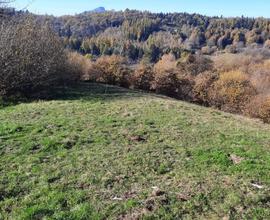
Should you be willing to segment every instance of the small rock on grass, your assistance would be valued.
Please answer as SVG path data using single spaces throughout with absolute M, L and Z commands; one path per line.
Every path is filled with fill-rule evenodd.
M 152 187 L 153 191 L 152 192 L 152 196 L 156 197 L 161 196 L 165 194 L 165 192 L 161 190 L 157 187 Z
M 234 154 L 231 154 L 230 156 L 230 160 L 236 165 L 241 163 L 241 162 L 245 159 Z
M 117 197 L 113 197 L 112 200 L 115 201 L 123 201 L 123 198 Z
M 130 139 L 131 141 L 142 142 L 146 141 L 146 138 L 138 135 L 130 137 Z
M 255 183 L 251 183 L 252 186 L 258 189 L 263 189 L 264 187 L 265 186 Z

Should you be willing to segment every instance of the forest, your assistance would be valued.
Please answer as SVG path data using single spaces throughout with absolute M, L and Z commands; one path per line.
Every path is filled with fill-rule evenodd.
M 163 55 L 169 53 L 173 53 L 178 59 L 184 51 L 194 53 L 196 52 L 208 55 L 214 54 L 219 51 L 225 51 L 231 53 L 241 52 L 243 48 L 250 47 L 254 48 L 259 47 L 269 48 L 270 44 L 269 38 L 270 36 L 270 20 L 262 18 L 251 18 L 243 17 L 233 18 L 211 17 L 204 16 L 197 14 L 178 13 L 168 14 L 157 14 L 127 9 L 121 12 L 109 11 L 102 13 L 83 13 L 75 16 L 51 17 L 43 17 L 51 21 L 55 30 L 64 40 L 66 47 L 77 50 L 84 54 L 90 54 L 94 56 L 107 55 L 121 55 L 135 61 L 139 59 L 146 58 L 155 63 Z

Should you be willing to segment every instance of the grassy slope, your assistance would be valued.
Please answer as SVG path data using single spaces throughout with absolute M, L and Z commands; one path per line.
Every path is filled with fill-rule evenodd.
M 78 89 L 69 90 L 58 100 L 21 104 L 0 109 L 0 219 L 41 219 L 45 216 L 49 219 L 128 219 L 139 217 L 147 219 L 173 219 L 177 218 L 240 219 L 247 218 L 270 219 L 270 126 L 254 120 L 232 115 L 182 102 L 146 94 L 132 92 L 118 88 L 84 84 Z M 232 153 L 244 159 L 240 164 L 236 165 L 229 158 Z M 265 186 L 261 189 L 254 187 L 252 183 Z M 153 193 L 153 187 L 158 187 L 161 191 Z

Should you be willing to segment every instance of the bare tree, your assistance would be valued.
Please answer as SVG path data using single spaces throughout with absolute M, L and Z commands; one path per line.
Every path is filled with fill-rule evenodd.
M 14 0 L 0 0 L 0 8 L 5 7 L 12 2 L 16 1 Z
M 12 0 L 7 0 L 3 1 L 4 0 L 0 1 L 0 5 L 6 4 L 12 2 Z
M 4 10 L 6 6 L 12 2 L 16 1 L 14 0 L 0 0 L 0 18 L 4 16 L 3 15 L 5 12 L 5 10 Z
M 10 21 L 3 22 L 0 26 L 0 95 L 11 95 L 18 92 L 24 94 L 28 94 L 37 89 L 50 86 L 59 80 L 64 73 L 66 58 L 64 49 L 60 39 L 55 34 L 46 23 L 37 22 L 34 17 L 25 17 L 20 18 L 17 17 Z

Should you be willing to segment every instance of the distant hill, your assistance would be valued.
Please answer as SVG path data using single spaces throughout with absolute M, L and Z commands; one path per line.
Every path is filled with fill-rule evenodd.
M 91 11 L 97 13 L 102 13 L 106 11 L 107 10 L 103 7 L 99 7 Z
M 242 48 L 253 46 L 264 46 L 269 47 L 270 32 L 269 28 L 270 24 L 270 19 L 258 18 L 257 19 L 244 17 L 229 18 L 204 16 L 199 14 L 177 13 L 153 13 L 134 10 L 116 11 L 105 10 L 102 6 L 91 11 L 85 12 L 75 16 L 67 16 L 51 18 L 54 27 L 61 36 L 73 39 L 77 39 L 77 43 L 70 43 L 69 47 L 76 50 L 80 49 L 82 44 L 81 39 L 96 37 L 117 38 L 117 42 L 125 42 L 128 44 L 134 40 L 133 46 L 142 51 L 144 47 L 143 45 L 148 39 L 157 42 L 160 51 L 171 51 L 175 48 L 181 49 L 193 52 L 200 50 L 205 54 L 212 54 L 219 50 L 226 49 L 234 53 L 241 52 Z M 106 53 L 112 53 L 112 51 L 118 51 L 109 44 Z M 93 51 L 86 50 L 85 53 L 93 53 Z M 101 48 L 98 48 L 99 51 L 105 51 Z M 113 33 L 107 34 L 111 31 Z
M 84 15 L 85 16 L 97 13 L 102 13 L 106 12 L 106 9 L 103 7 L 99 7 L 97 8 L 96 8 L 92 10 L 86 11 L 80 14 L 80 15 Z
M 92 10 L 86 11 L 80 14 L 87 14 L 98 13 L 102 13 L 106 11 L 107 10 L 103 7 L 100 7 L 96 8 Z
M 120 53 L 125 43 L 123 54 L 133 60 L 137 60 L 141 58 L 146 54 L 150 54 L 151 50 L 155 49 L 152 60 L 156 60 L 165 53 L 172 52 L 178 59 L 182 51 L 187 51 L 192 53 L 199 52 L 207 55 L 211 55 L 224 50 L 231 53 L 241 53 L 246 48 L 263 48 L 270 51 L 270 19 L 260 18 L 237 17 L 233 18 L 211 17 L 197 14 L 179 13 L 153 13 L 127 9 L 123 11 L 106 10 L 104 6 L 72 16 L 47 17 L 51 22 L 54 29 L 61 37 L 66 38 L 66 47 L 85 53 L 90 53 L 98 56 L 104 54 Z M 157 48 L 146 48 L 145 45 L 151 45 L 153 42 Z M 89 48 L 89 39 L 93 45 Z M 113 45 L 107 42 L 114 42 Z M 133 46 L 126 46 L 131 44 Z

